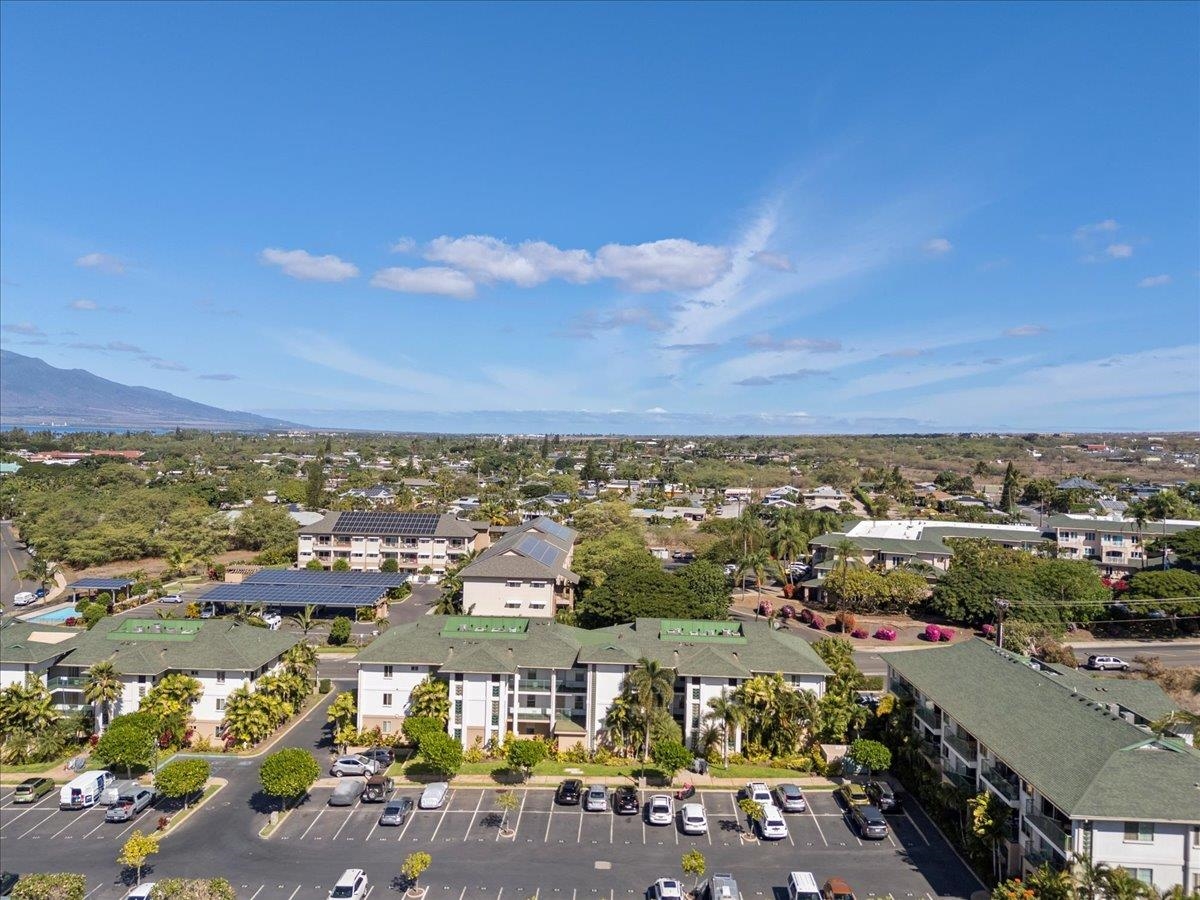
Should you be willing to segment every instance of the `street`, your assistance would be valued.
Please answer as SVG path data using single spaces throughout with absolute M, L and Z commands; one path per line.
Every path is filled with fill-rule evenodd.
M 12 612 L 14 608 L 12 602 L 15 594 L 24 590 L 33 591 L 39 586 L 35 583 L 22 581 L 17 574 L 28 565 L 30 557 L 13 534 L 11 521 L 0 519 L 0 599 L 4 612 Z

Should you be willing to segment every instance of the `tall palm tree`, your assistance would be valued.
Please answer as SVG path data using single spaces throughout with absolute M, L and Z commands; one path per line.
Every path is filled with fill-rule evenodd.
M 305 606 L 289 617 L 301 628 L 303 636 L 307 637 L 308 633 L 316 626 L 317 621 L 316 610 L 316 606 L 311 604 Z
M 85 700 L 99 709 L 102 715 L 97 717 L 98 733 L 102 733 L 111 717 L 112 706 L 121 699 L 124 689 L 124 685 L 114 664 L 109 661 L 103 661 L 95 664 L 88 669 L 83 694 Z
M 739 726 L 744 722 L 746 710 L 734 695 L 723 689 L 720 694 L 709 699 L 708 706 L 710 711 L 705 718 L 720 723 L 721 734 L 722 738 L 721 743 L 723 767 L 728 768 L 728 759 L 730 739 L 730 730 Z
M 315 647 L 308 640 L 303 640 L 284 652 L 282 659 L 286 671 L 302 676 L 307 683 L 316 673 L 318 658 Z
M 25 568 L 18 572 L 18 578 L 24 581 L 32 581 L 37 583 L 41 589 L 45 589 L 47 583 L 53 580 L 61 571 L 58 565 L 39 556 L 31 556 Z
M 756 583 L 756 591 L 761 604 L 762 584 L 766 577 L 766 573 L 771 564 L 771 559 L 766 550 L 760 549 L 749 552 L 738 560 L 737 567 L 738 576 L 742 582 L 743 595 L 745 591 L 744 579 L 746 575 L 754 575 Z
M 648 760 L 652 719 L 658 711 L 668 708 L 673 695 L 675 676 L 674 670 L 665 667 L 656 661 L 643 656 L 626 676 L 626 686 L 642 718 L 643 730 L 643 764 Z
M 804 553 L 807 547 L 808 538 L 798 524 L 790 521 L 773 531 L 771 536 L 770 549 L 772 556 L 785 565 L 794 562 Z
M 622 756 L 627 755 L 634 740 L 639 727 L 639 716 L 629 697 L 620 693 L 611 703 L 606 714 L 604 724 L 609 742 Z

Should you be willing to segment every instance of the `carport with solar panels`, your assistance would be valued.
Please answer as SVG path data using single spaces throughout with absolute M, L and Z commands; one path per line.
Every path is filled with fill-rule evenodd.
M 352 571 L 345 572 L 265 569 L 250 576 L 240 583 L 228 583 L 215 586 L 199 598 L 202 602 L 231 607 L 260 605 L 285 610 L 314 606 L 319 611 L 342 614 L 365 608 L 374 609 L 377 615 L 385 615 L 389 591 L 402 586 L 408 581 L 408 574 Z

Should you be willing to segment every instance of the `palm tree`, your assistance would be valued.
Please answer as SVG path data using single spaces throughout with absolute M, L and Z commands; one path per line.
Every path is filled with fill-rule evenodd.
M 119 701 L 124 691 L 124 685 L 114 664 L 109 661 L 102 661 L 89 668 L 83 694 L 86 701 L 99 708 L 102 715 L 97 717 L 98 733 L 102 733 L 110 718 L 113 705 Z
M 449 717 L 449 688 L 447 682 L 429 676 L 414 686 L 410 694 L 408 715 L 431 717 L 440 720 L 443 724 L 447 722 Z
M 185 574 L 188 569 L 195 563 L 196 559 L 195 555 L 189 550 L 181 546 L 174 546 L 168 549 L 166 556 L 169 572 L 173 574 Z
M 303 636 L 307 637 L 308 633 L 315 627 L 317 620 L 316 612 L 317 606 L 309 604 L 305 606 L 289 617 L 301 628 Z
M 708 706 L 710 711 L 705 718 L 720 723 L 722 739 L 721 743 L 723 767 L 728 768 L 729 739 L 731 726 L 735 728 L 743 724 L 746 710 L 736 697 L 723 688 L 720 694 L 709 699 Z
M 738 560 L 737 567 L 738 576 L 742 582 L 742 591 L 745 592 L 744 579 L 747 574 L 754 575 L 756 582 L 756 592 L 761 604 L 762 583 L 765 579 L 767 570 L 771 563 L 771 559 L 767 551 L 761 549 L 749 552 Z
M 626 688 L 632 697 L 641 716 L 643 727 L 643 764 L 649 759 L 650 734 L 652 721 L 656 712 L 669 706 L 673 693 L 675 678 L 674 670 L 664 667 L 656 661 L 642 657 L 625 678 Z
M 1151 886 L 1139 880 L 1125 868 L 1119 867 L 1104 867 L 1099 876 L 1101 891 L 1107 900 L 1153 900 L 1158 896 Z
M 772 532 L 770 549 L 773 557 L 785 564 L 792 563 L 804 553 L 807 547 L 807 537 L 799 525 L 788 520 L 783 526 Z
M 32 581 L 37 583 L 41 589 L 45 589 L 47 583 L 53 580 L 61 571 L 57 565 L 39 556 L 31 556 L 25 568 L 18 572 L 18 578 L 24 581 Z
M 27 734 L 33 741 L 39 733 L 48 729 L 62 717 L 55 708 L 49 691 L 37 676 L 29 674 L 23 684 L 12 684 L 0 692 L 0 740 L 5 740 L 10 735 L 20 732 Z
M 639 726 L 638 714 L 629 697 L 622 693 L 613 699 L 606 714 L 604 723 L 609 743 L 623 756 L 627 754 L 634 741 L 634 736 Z
M 299 675 L 305 680 L 306 685 L 316 672 L 318 657 L 315 647 L 306 640 L 302 640 L 284 653 L 281 659 L 287 672 Z

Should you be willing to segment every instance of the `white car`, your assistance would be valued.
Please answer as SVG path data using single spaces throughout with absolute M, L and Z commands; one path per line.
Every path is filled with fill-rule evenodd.
M 364 900 L 368 892 L 368 879 L 362 869 L 346 869 L 328 895 L 329 900 Z
M 774 803 L 770 789 L 765 782 L 749 782 L 744 790 L 746 797 L 759 803 L 765 805 Z
M 654 795 L 649 798 L 647 819 L 650 825 L 671 825 L 674 820 L 674 809 L 672 797 L 666 795 Z
M 761 838 L 771 840 L 779 840 L 788 838 L 788 828 L 780 809 L 773 804 L 763 804 L 764 818 L 758 824 L 758 830 Z
M 267 611 L 261 617 L 269 630 L 279 630 L 282 623 L 282 617 L 277 611 Z
M 125 896 L 125 900 L 149 900 L 152 891 L 157 882 L 147 882 L 134 886 Z
M 440 808 L 445 801 L 449 791 L 449 785 L 445 782 L 434 782 L 426 785 L 422 792 L 418 801 L 418 807 L 421 809 L 433 809 Z
M 34 603 L 36 598 L 34 592 L 25 591 L 14 594 L 13 605 L 17 607 L 23 607 Z
M 183 597 L 179 594 L 167 594 L 160 598 L 159 602 L 166 604 L 179 604 L 183 603 Z
M 683 896 L 680 884 L 677 880 L 669 878 L 660 878 L 655 881 L 649 892 L 649 897 L 653 900 L 680 900 Z
M 686 803 L 681 808 L 681 826 L 684 833 L 689 834 L 705 834 L 708 830 L 706 811 L 701 803 Z

